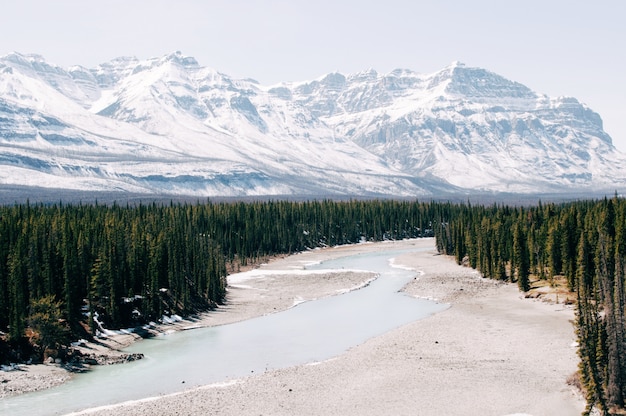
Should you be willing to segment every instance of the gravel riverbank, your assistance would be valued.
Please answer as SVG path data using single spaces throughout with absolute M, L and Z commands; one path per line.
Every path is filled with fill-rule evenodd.
M 411 323 L 372 339 L 331 360 L 273 371 L 225 383 L 196 388 L 180 393 L 84 411 L 79 414 L 102 415 L 307 415 L 335 414 L 348 415 L 507 415 L 558 416 L 579 415 L 585 407 L 582 398 L 566 381 L 577 369 L 578 360 L 574 346 L 573 309 L 569 306 L 524 298 L 514 285 L 483 279 L 473 270 L 456 265 L 451 259 L 434 253 L 434 239 L 424 239 L 385 243 L 364 244 L 311 251 L 276 260 L 258 270 L 231 276 L 227 305 L 195 322 L 177 323 L 181 326 L 220 325 L 286 309 L 302 301 L 331 295 L 363 285 L 373 278 L 372 274 L 349 272 L 303 275 L 296 272 L 305 264 L 348 255 L 388 249 L 423 248 L 428 250 L 398 256 L 394 263 L 415 269 L 418 277 L 404 288 L 411 296 L 432 298 L 451 305 L 448 309 L 428 318 Z

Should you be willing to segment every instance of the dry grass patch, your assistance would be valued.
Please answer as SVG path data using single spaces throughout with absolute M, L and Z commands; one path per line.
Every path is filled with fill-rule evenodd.
M 531 289 L 526 294 L 526 298 L 535 298 L 554 303 L 573 304 L 576 302 L 576 294 L 569 290 L 565 276 L 559 275 L 551 279 L 531 279 Z

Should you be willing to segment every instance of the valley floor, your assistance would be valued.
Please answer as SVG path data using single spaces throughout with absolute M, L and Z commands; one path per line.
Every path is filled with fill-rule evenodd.
M 420 271 L 419 276 L 404 289 L 409 295 L 432 298 L 452 305 L 447 310 L 376 337 L 332 360 L 273 371 L 225 383 L 196 388 L 180 393 L 87 411 L 80 414 L 107 415 L 113 412 L 117 415 L 308 415 L 330 414 L 353 415 L 460 415 L 475 414 L 501 416 L 515 414 L 539 416 L 579 415 L 584 409 L 583 399 L 566 381 L 577 369 L 573 309 L 566 305 L 524 298 L 516 286 L 483 279 L 473 270 L 456 265 L 452 259 L 437 255 L 434 249 L 400 256 L 394 262 Z M 224 324 L 286 309 L 298 302 L 330 295 L 364 284 L 372 278 L 372 274 L 348 272 L 304 276 L 295 271 L 306 263 L 382 249 L 433 248 L 434 239 L 425 239 L 349 246 L 311 251 L 275 260 L 262 267 L 263 273 L 247 273 L 231 276 L 227 305 L 195 322 L 186 321 L 175 324 L 177 328 Z

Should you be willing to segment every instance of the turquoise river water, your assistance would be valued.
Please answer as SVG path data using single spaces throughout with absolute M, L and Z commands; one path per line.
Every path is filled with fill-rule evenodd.
M 127 352 L 140 352 L 145 354 L 145 358 L 132 363 L 98 367 L 87 373 L 78 375 L 68 382 L 56 388 L 0 400 L 0 415 L 60 415 L 84 409 L 180 391 L 195 386 L 227 381 L 274 369 L 330 359 L 371 338 L 444 309 L 448 306 L 409 296 L 400 291 L 418 272 L 390 266 L 390 258 L 415 250 L 389 251 L 350 256 L 324 262 L 308 269 L 357 269 L 377 272 L 380 276 L 368 286 L 348 293 L 303 303 L 285 311 L 233 324 L 178 332 L 141 341 L 128 348 Z

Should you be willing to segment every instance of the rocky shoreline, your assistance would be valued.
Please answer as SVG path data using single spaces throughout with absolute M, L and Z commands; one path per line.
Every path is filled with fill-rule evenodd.
M 83 341 L 71 347 L 68 360 L 64 361 L 50 357 L 42 364 L 14 364 L 0 366 L 0 398 L 3 398 L 55 387 L 71 379 L 74 374 L 89 371 L 92 366 L 113 365 L 121 364 L 144 358 L 142 353 L 126 353 L 97 341 L 91 342 Z
M 72 373 L 61 366 L 56 364 L 39 364 L 37 365 L 18 365 L 4 366 L 0 371 L 0 399 L 3 398 L 50 388 L 55 387 L 67 381 L 72 377 Z

